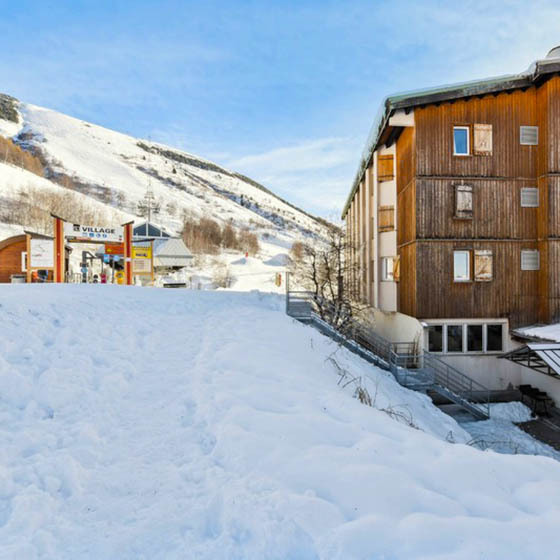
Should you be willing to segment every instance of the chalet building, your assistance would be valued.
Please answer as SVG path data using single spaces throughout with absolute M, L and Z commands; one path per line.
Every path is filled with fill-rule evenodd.
M 531 371 L 496 357 L 517 345 L 510 332 L 523 326 L 560 322 L 560 46 L 519 74 L 391 96 L 386 99 L 366 145 L 362 161 L 342 214 L 352 248 L 347 256 L 354 265 L 346 280 L 372 308 L 379 333 L 392 340 L 416 340 L 422 347 L 438 354 L 489 387 L 498 389 L 526 381 L 541 386 L 551 383 L 560 391 L 560 381 L 526 379 Z

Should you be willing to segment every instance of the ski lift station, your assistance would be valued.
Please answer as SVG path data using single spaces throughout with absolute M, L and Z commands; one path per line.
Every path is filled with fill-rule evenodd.
M 174 237 L 159 227 L 147 221 L 135 225 L 131 222 L 120 225 L 93 226 L 73 223 L 53 215 L 53 237 L 27 231 L 0 241 L 0 283 L 53 282 L 93 282 L 127 284 L 153 284 L 155 277 L 190 266 L 193 256 L 180 238 Z

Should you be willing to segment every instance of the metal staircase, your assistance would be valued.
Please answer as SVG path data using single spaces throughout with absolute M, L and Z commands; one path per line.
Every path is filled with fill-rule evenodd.
M 483 420 L 490 418 L 490 390 L 448 364 L 435 355 L 425 351 L 417 352 L 413 342 L 391 342 L 374 332 L 372 328 L 353 320 L 345 329 L 344 334 L 336 330 L 320 313 L 325 317 L 325 305 L 320 312 L 312 293 L 303 291 L 288 291 L 286 297 L 286 313 L 299 321 L 313 326 L 326 335 L 373 364 L 391 372 L 399 384 L 413 390 L 424 392 L 434 392 L 463 408 L 476 418 Z

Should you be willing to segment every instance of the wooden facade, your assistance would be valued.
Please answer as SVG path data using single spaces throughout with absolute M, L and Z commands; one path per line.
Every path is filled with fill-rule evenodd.
M 26 252 L 27 248 L 27 238 L 25 234 L 8 238 L 0 242 L 0 283 L 7 283 L 11 282 L 11 275 L 24 274 L 22 270 L 22 253 Z
M 375 276 L 379 274 L 383 241 L 378 238 L 396 228 L 394 255 L 400 266 L 396 310 L 419 319 L 488 318 L 507 318 L 511 328 L 530 324 L 560 321 L 560 72 L 551 72 L 522 87 L 505 86 L 485 94 L 463 96 L 446 93 L 450 99 L 438 98 L 438 102 L 415 103 L 390 124 L 395 111 L 389 114 L 370 159 L 365 166 L 364 176 L 371 174 L 371 191 L 364 196 L 364 182 L 352 193 L 344 213 L 350 238 L 358 249 L 350 252 L 349 258 L 371 269 L 356 281 L 369 283 L 361 290 L 364 299 L 377 307 L 375 294 L 370 291 L 371 284 L 379 291 Z M 454 279 L 454 251 L 464 251 L 471 255 L 471 273 L 477 265 L 477 278 L 459 282 Z M 454 155 L 454 127 L 466 127 L 469 135 L 469 155 Z M 539 270 L 521 270 L 521 255 L 523 250 L 539 250 L 540 259 Z M 522 143 L 522 127 L 538 127 L 538 141 L 533 145 Z M 387 181 L 394 181 L 395 207 L 381 199 Z M 522 193 L 536 189 L 538 197 L 537 205 L 522 205 Z M 396 156 L 380 154 L 392 145 Z M 464 206 L 458 210 L 459 196 Z

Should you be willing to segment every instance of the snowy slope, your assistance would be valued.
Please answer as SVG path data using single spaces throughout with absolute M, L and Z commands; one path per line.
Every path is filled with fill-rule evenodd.
M 235 225 L 263 228 L 282 233 L 292 238 L 324 233 L 324 226 L 312 217 L 283 201 L 250 180 L 196 156 L 152 142 L 141 140 L 46 109 L 23 103 L 18 103 L 19 125 L 7 120 L 0 120 L 0 134 L 10 137 L 25 148 L 39 149 L 48 161 L 51 174 L 62 173 L 75 177 L 83 192 L 116 205 L 126 213 L 135 214 L 139 200 L 143 197 L 149 184 L 162 205 L 162 211 L 156 221 L 174 232 L 181 230 L 183 212 L 187 211 L 196 217 L 204 215 L 222 222 L 232 220 Z M 0 185 L 0 196 L 4 187 Z
M 341 559 L 526 559 L 555 557 L 555 536 L 560 519 L 560 463 L 545 457 L 503 455 L 479 451 L 461 442 L 469 437 L 454 421 L 433 407 L 427 397 L 403 389 L 386 373 L 337 348 L 318 333 L 284 316 L 278 296 L 131 288 L 111 286 L 0 285 L 0 449 L 0 558 L 113 559 Z M 377 408 L 407 410 L 418 430 L 381 411 L 361 404 L 337 384 L 337 371 L 329 356 L 354 375 L 366 378 Z

